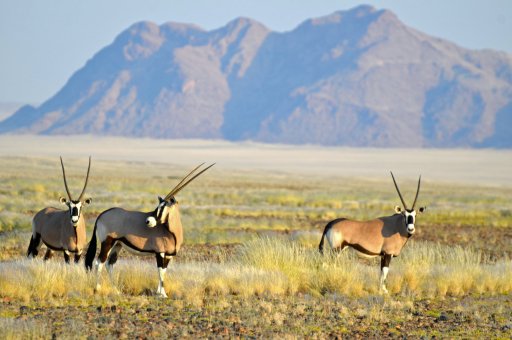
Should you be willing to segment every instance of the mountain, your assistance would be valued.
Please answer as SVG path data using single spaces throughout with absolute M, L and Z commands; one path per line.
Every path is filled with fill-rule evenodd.
M 25 104 L 21 103 L 13 102 L 0 102 L 0 121 L 7 118 L 15 112 L 21 107 Z
M 150 22 L 136 23 L 118 36 L 113 43 L 100 51 L 69 79 L 66 85 L 54 96 L 38 107 L 25 106 L 0 124 L 1 133 L 80 134 L 114 135 L 161 138 L 220 138 L 278 143 L 394 147 L 512 147 L 512 135 L 509 131 L 512 121 L 512 55 L 492 50 L 468 50 L 447 41 L 429 36 L 405 25 L 391 12 L 361 5 L 354 9 L 308 20 L 289 32 L 273 32 L 250 18 L 239 18 L 216 30 L 207 31 L 190 24 L 168 23 L 159 26 Z

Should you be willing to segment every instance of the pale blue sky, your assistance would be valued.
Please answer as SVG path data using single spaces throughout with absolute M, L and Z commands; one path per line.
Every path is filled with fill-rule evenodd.
M 159 24 L 169 21 L 194 23 L 208 30 L 220 27 L 236 17 L 243 16 L 253 18 L 275 31 L 289 31 L 308 18 L 326 15 L 338 10 L 345 10 L 361 4 L 370 4 L 379 9 L 390 9 L 407 25 L 431 35 L 447 39 L 461 46 L 474 49 L 490 48 L 512 53 L 512 0 L 377 0 L 373 1 L 295 0 L 138 0 L 0 0 L 0 102 L 40 103 L 52 96 L 60 89 L 74 72 L 103 47 L 111 43 L 119 33 L 135 22 L 148 19 Z

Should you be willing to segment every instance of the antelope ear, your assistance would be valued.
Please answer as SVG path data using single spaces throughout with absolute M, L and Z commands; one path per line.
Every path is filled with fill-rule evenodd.
M 67 202 L 66 198 L 62 197 L 61 196 L 59 200 L 61 204 L 66 204 Z
M 418 211 L 420 212 L 418 213 L 422 213 L 426 211 L 427 207 L 426 206 L 424 207 L 420 207 Z
M 402 211 L 401 207 L 399 206 L 395 206 L 394 210 L 395 210 L 396 213 L 401 213 Z
M 162 203 L 164 200 L 162 197 L 158 196 L 159 203 Z
M 84 202 L 85 204 L 86 205 L 90 205 L 88 204 L 92 203 L 92 198 L 87 198 L 87 200 L 86 198 Z

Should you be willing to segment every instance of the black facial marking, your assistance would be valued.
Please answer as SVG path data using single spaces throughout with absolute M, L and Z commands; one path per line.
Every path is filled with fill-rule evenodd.
M 158 214 L 156 218 L 158 222 L 159 220 L 160 222 L 163 212 L 163 211 L 165 207 L 166 206 L 163 206 L 159 209 Z
M 410 214 L 407 218 L 407 224 L 414 224 L 414 217 L 411 215 Z

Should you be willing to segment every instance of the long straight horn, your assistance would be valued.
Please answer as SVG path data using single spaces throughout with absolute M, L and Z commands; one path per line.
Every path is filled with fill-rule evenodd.
M 62 168 L 63 176 L 65 187 L 69 200 L 73 200 L 72 199 L 68 186 L 66 178 L 65 171 L 62 159 L 62 157 L 60 157 L 61 164 Z
M 91 156 L 89 156 L 89 163 L 86 178 L 84 186 L 82 191 L 78 199 L 80 201 L 81 201 L 85 192 L 88 182 L 89 175 L 90 171 L 91 161 Z
M 204 162 L 203 162 L 188 173 L 172 190 L 165 196 L 165 200 L 169 199 L 172 195 L 175 190 L 184 182 L 199 168 L 203 165 L 204 165 Z
M 414 209 L 419 193 L 420 189 L 421 175 L 419 177 L 417 190 L 415 198 L 411 209 Z
M 166 200 L 175 195 L 179 192 L 191 182 L 196 178 L 213 166 L 217 163 L 214 163 L 212 164 L 201 171 L 195 175 L 182 185 L 178 188 L 178 186 L 174 189 L 166 196 Z
M 390 171 L 395 187 L 400 198 L 403 205 L 404 209 L 407 209 L 407 206 L 405 202 L 399 189 L 395 179 L 393 173 Z

